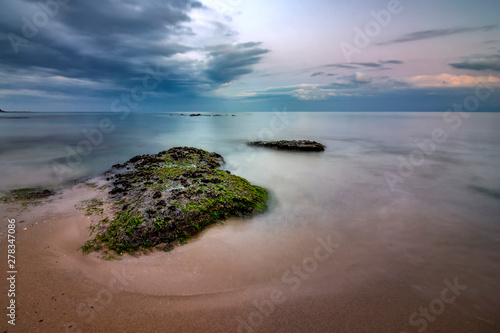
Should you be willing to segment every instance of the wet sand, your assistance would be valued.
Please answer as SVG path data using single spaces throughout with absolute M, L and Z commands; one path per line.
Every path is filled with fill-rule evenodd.
M 418 226 L 412 228 L 397 228 L 399 221 L 392 221 L 389 228 L 367 228 L 362 211 L 353 215 L 359 224 L 340 225 L 326 233 L 324 228 L 290 226 L 289 230 L 275 234 L 271 229 L 260 230 L 259 237 L 254 237 L 259 221 L 274 217 L 267 215 L 244 221 L 234 219 L 205 231 L 199 238 L 168 253 L 158 252 L 138 257 L 125 256 L 119 261 L 101 260 L 96 253 L 84 256 L 78 249 L 88 236 L 87 229 L 92 219 L 82 215 L 84 211 L 75 209 L 74 205 L 99 193 L 83 185 L 76 185 L 54 197 L 52 202 L 20 212 L 18 208 L 8 205 L 0 205 L 2 221 L 0 253 L 6 259 L 6 218 L 15 218 L 17 222 L 17 282 L 16 289 L 17 315 L 15 328 L 8 324 L 4 314 L 0 326 L 3 332 L 419 332 L 499 332 L 499 319 L 498 266 L 461 267 L 462 263 L 473 263 L 478 253 L 459 251 L 453 255 L 436 261 L 424 254 L 427 243 L 443 242 L 443 237 L 432 236 L 453 231 L 437 226 L 430 232 Z M 331 220 L 332 216 L 326 213 L 314 218 Z M 474 239 L 472 230 L 462 230 L 470 239 Z M 392 237 L 400 239 L 397 243 L 383 242 Z M 1 289 L 8 290 L 6 280 L 2 278 Z M 493 251 L 489 263 L 494 263 L 497 256 Z M 459 285 L 458 290 L 450 290 L 450 284 Z M 412 316 L 420 308 L 426 312 Z M 454 249 L 443 244 L 447 252 Z M 465 235 L 449 235 L 455 238 Z

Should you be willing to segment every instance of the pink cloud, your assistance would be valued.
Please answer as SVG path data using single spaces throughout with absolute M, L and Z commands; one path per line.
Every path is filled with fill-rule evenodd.
M 480 84 L 489 84 L 500 83 L 500 78 L 493 76 L 479 76 L 459 75 L 455 75 L 443 73 L 439 75 L 424 75 L 414 76 L 407 79 L 406 78 L 406 82 L 410 83 L 417 87 L 422 88 L 427 88 L 431 87 L 442 88 L 451 87 L 449 88 L 466 87 L 472 87 L 476 86 Z

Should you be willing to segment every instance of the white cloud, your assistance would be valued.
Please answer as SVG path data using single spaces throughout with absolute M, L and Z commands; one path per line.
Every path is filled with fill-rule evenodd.
M 206 6 L 219 13 L 226 16 L 232 16 L 238 14 L 241 8 L 240 8 L 243 3 L 243 0 L 202 0 L 202 3 Z
M 300 100 L 306 101 L 319 100 L 325 100 L 332 96 L 335 96 L 335 94 L 332 90 L 319 88 L 318 86 L 314 85 L 300 85 L 304 87 L 294 90 L 292 95 L 296 98 Z
M 373 78 L 361 72 L 357 72 L 351 76 L 351 81 L 354 83 L 371 83 Z
M 333 96 L 338 96 L 338 91 L 334 89 L 329 88 L 326 86 L 315 84 L 299 84 L 299 85 L 276 87 L 272 87 L 264 89 L 259 90 L 243 91 L 239 93 L 237 97 L 255 97 L 278 96 L 290 96 L 299 100 L 306 101 L 325 100 Z

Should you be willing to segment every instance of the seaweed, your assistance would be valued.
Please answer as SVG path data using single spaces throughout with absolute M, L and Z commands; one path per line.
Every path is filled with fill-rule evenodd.
M 205 229 L 230 217 L 245 216 L 262 213 L 267 210 L 268 191 L 261 187 L 253 185 L 244 179 L 218 168 L 224 163 L 222 156 L 199 149 L 187 147 L 177 147 L 157 154 L 136 156 L 124 164 L 115 166 L 115 169 L 126 170 L 115 174 L 112 178 L 112 188 L 109 194 L 109 200 L 114 210 L 109 218 L 104 218 L 90 228 L 94 237 L 81 246 L 84 253 L 102 250 L 114 252 L 118 254 L 145 251 L 155 248 L 165 251 L 171 250 L 175 245 L 185 243 Z M 91 210 L 100 212 L 97 204 L 89 206 Z

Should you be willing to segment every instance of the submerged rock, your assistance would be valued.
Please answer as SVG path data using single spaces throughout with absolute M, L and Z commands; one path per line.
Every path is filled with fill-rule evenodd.
M 257 146 L 271 148 L 280 150 L 303 151 L 314 151 L 319 152 L 325 150 L 325 146 L 315 141 L 305 140 L 282 140 L 278 141 L 257 141 L 247 143 L 251 146 Z
M 56 194 L 56 191 L 50 189 L 32 188 L 24 188 L 12 190 L 8 192 L 2 197 L 0 199 L 1 202 L 15 202 L 20 201 L 24 202 L 35 201 L 47 198 Z
M 246 180 L 218 168 L 225 162 L 221 155 L 194 148 L 184 147 L 177 147 L 157 154 L 137 156 L 120 165 L 115 165 L 111 171 L 112 188 L 109 194 L 109 200 L 113 205 L 111 216 L 101 221 L 90 229 L 96 232 L 94 238 L 86 242 L 82 248 L 84 252 L 106 249 L 119 253 L 136 251 L 154 248 L 171 249 L 175 243 L 182 243 L 194 236 L 207 227 L 232 216 L 243 216 L 266 211 L 268 192 L 263 188 L 252 185 Z

